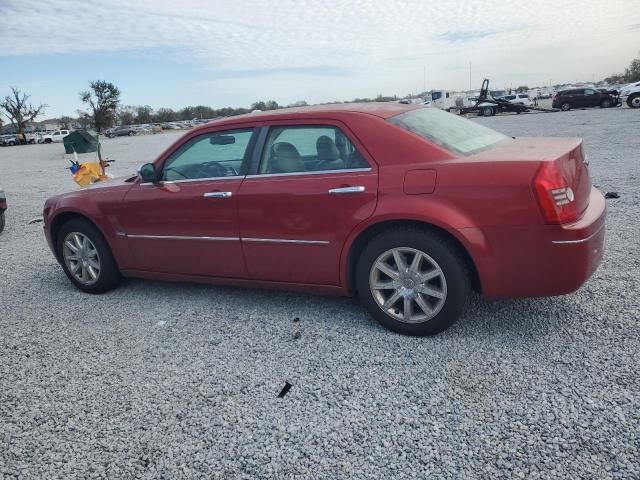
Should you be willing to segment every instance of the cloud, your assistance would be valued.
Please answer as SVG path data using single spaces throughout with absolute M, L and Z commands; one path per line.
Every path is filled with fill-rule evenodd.
M 534 83 L 552 79 L 567 81 L 618 71 L 638 52 L 633 39 L 640 21 L 637 0 L 618 0 L 615 9 L 603 9 L 597 0 L 513 0 L 506 8 L 503 0 L 476 0 L 431 2 L 411 0 L 244 0 L 236 2 L 221 0 L 92 0 L 79 2 L 72 0 L 0 0 L 0 59 L 8 66 L 12 57 L 107 54 L 127 58 L 150 54 L 171 69 L 186 63 L 201 76 L 184 81 L 199 81 L 237 91 L 232 84 L 236 78 L 253 90 L 270 89 L 263 94 L 282 102 L 304 98 L 305 91 L 326 99 L 392 93 L 403 94 L 423 87 L 425 70 L 428 87 L 469 88 L 468 63 L 473 61 L 474 86 L 486 75 L 498 84 L 510 81 Z M 633 26 L 620 30 L 620 11 L 628 12 L 626 20 Z M 525 63 L 529 78 L 516 78 Z M 68 75 L 82 75 L 80 66 Z
M 468 31 L 448 31 L 437 36 L 436 39 L 451 43 L 465 43 L 471 41 L 498 35 L 503 33 L 507 33 L 519 30 L 524 30 L 524 27 L 514 27 L 499 31 L 490 30 Z

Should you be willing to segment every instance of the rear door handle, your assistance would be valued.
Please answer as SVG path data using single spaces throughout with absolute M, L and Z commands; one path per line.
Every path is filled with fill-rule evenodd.
M 342 187 L 330 189 L 328 191 L 329 194 L 348 194 L 361 193 L 365 191 L 365 187 L 363 186 L 350 186 L 346 187 Z
M 228 198 L 232 196 L 232 192 L 225 192 L 218 191 L 214 192 L 208 192 L 202 195 L 206 198 Z

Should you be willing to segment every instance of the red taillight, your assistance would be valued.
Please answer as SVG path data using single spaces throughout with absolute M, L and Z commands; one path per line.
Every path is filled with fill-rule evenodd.
M 564 178 L 558 165 L 557 161 L 547 161 L 542 164 L 538 171 L 534 180 L 534 190 L 546 224 L 559 224 L 570 223 L 576 221 L 578 217 L 574 193 L 568 181 Z

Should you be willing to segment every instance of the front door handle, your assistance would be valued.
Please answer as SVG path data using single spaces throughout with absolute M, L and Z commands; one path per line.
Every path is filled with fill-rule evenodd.
M 363 186 L 350 186 L 346 187 L 342 187 L 330 189 L 328 191 L 329 194 L 348 194 L 361 193 L 365 191 L 365 187 Z
M 202 195 L 206 198 L 228 198 L 232 196 L 232 192 L 227 192 L 218 191 L 214 192 L 208 192 Z

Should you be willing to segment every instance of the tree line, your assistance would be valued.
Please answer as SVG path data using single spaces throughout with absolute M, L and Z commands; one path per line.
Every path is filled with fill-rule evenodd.
M 157 123 L 197 119 L 210 119 L 242 114 L 257 110 L 267 111 L 285 107 L 272 100 L 255 102 L 248 108 L 239 108 L 227 107 L 216 109 L 204 105 L 190 106 L 177 110 L 169 108 L 160 108 L 156 110 L 147 105 L 120 105 L 120 89 L 112 83 L 102 80 L 89 82 L 89 89 L 79 93 L 79 97 L 86 110 L 76 110 L 77 117 L 64 116 L 58 119 L 59 126 L 68 129 L 77 126 L 84 128 L 93 128 L 100 132 L 117 124 L 123 125 Z M 0 102 L 0 110 L 9 120 L 17 133 L 24 135 L 30 123 L 45 113 L 47 105 L 42 103 L 36 105 L 29 102 L 31 96 L 14 87 L 10 87 L 11 93 Z M 633 82 L 640 81 L 640 57 L 632 60 L 624 73 L 615 74 L 604 79 L 605 83 Z M 398 96 L 378 96 L 374 98 L 356 98 L 351 102 L 396 101 Z M 300 101 L 286 106 L 307 106 L 307 101 Z M 526 86 L 520 86 L 516 91 L 525 90 Z M 0 116 L 0 127 L 4 124 Z M 338 101 L 329 103 L 343 103 Z

